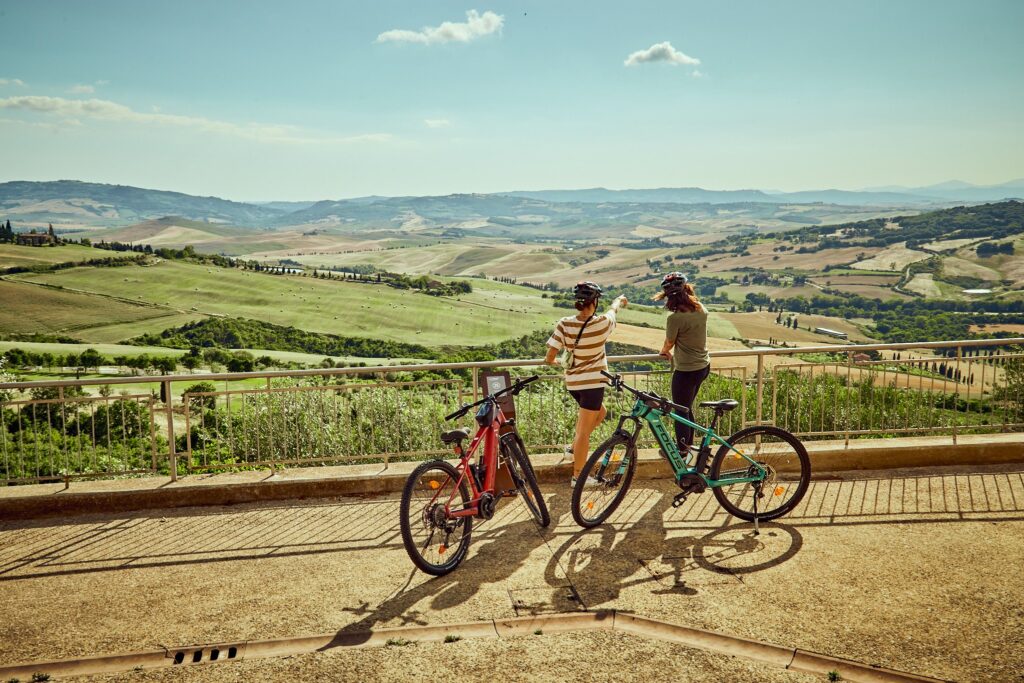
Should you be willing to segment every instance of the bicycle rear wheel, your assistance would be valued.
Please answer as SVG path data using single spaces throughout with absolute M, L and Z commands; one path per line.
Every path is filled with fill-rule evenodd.
M 539 527 L 546 528 L 550 523 L 550 515 L 537 481 L 535 473 L 519 439 L 510 434 L 502 438 L 500 445 L 502 454 L 521 499 L 528 509 Z
M 470 502 L 470 491 L 465 479 L 456 487 L 460 475 L 454 466 L 442 460 L 424 462 L 414 470 L 405 484 L 400 505 L 400 528 L 404 547 L 415 565 L 426 573 L 437 576 L 444 575 L 455 569 L 466 556 L 470 541 L 473 518 L 469 516 L 452 519 L 445 513 L 445 504 L 452 511 L 464 509 Z
M 771 426 L 754 426 L 737 432 L 726 440 L 734 447 L 769 471 L 762 482 L 730 484 L 714 488 L 714 495 L 723 508 L 731 514 L 746 521 L 754 520 L 756 496 L 756 515 L 759 520 L 772 520 L 787 514 L 797 506 L 805 494 L 809 484 L 811 472 L 810 463 L 805 447 L 799 439 L 785 430 Z M 723 444 L 716 453 L 710 472 L 711 479 L 748 476 L 755 469 L 751 463 Z
M 635 472 L 637 455 L 635 444 L 628 438 L 621 436 L 613 436 L 597 447 L 585 464 L 578 478 L 572 494 L 571 509 L 574 520 L 582 527 L 591 528 L 601 524 L 617 509 L 627 492 Z

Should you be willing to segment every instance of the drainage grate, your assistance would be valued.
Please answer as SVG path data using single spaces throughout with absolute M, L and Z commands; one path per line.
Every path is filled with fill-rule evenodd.
M 187 663 L 195 664 L 202 663 L 204 660 L 210 662 L 232 660 L 237 658 L 239 651 L 238 646 L 234 645 L 228 646 L 221 645 L 215 647 L 177 650 L 172 657 L 174 665 L 179 665 Z

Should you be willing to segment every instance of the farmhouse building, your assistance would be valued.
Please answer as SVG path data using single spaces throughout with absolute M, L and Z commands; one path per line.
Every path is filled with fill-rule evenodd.
M 52 232 L 48 233 L 44 232 L 38 233 L 33 229 L 28 233 L 19 233 L 15 235 L 16 244 L 32 246 L 40 246 L 52 244 L 56 242 Z

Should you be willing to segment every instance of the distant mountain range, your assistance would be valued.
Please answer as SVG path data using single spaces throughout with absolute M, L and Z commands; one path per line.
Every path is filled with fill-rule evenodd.
M 981 186 L 955 181 L 923 187 L 886 186 L 855 191 L 834 189 L 788 192 L 756 190 L 708 190 L 700 188 L 674 188 L 611 190 L 603 188 L 563 190 L 517 191 L 500 194 L 558 202 L 579 202 L 590 203 L 613 202 L 704 203 L 714 204 L 756 202 L 777 203 L 820 203 L 855 206 L 876 205 L 893 205 L 942 204 L 952 202 L 985 202 L 1024 197 L 1024 178 L 997 185 Z
M 1005 199 L 1019 199 L 1024 197 L 1024 178 L 996 185 L 977 185 L 957 180 L 921 187 L 890 186 L 874 188 L 867 188 L 864 192 L 886 192 L 927 197 L 945 201 L 985 202 L 998 201 Z
M 461 194 L 433 197 L 371 197 L 313 202 L 268 201 L 247 203 L 159 190 L 67 180 L 47 182 L 14 181 L 0 184 L 0 219 L 8 218 L 26 225 L 46 223 L 68 227 L 118 227 L 167 216 L 240 226 L 272 228 L 320 223 L 355 224 L 365 228 L 377 223 L 384 228 L 424 219 L 454 223 L 479 218 L 503 225 L 557 222 L 575 211 L 606 218 L 628 214 L 672 214 L 674 205 L 763 205 L 820 204 L 853 207 L 920 210 L 924 208 L 1024 197 L 1024 178 L 999 185 L 979 186 L 957 181 L 924 187 L 888 186 L 857 191 L 835 190 L 776 192 L 757 190 L 709 190 L 697 188 L 539 190 L 481 194 Z

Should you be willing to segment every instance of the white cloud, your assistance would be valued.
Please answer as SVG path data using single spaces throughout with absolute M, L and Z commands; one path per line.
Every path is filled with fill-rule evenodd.
M 139 112 L 116 102 L 97 99 L 72 99 L 43 96 L 20 96 L 0 99 L 0 109 L 18 110 L 63 118 L 63 124 L 74 125 L 82 119 L 169 126 L 193 129 L 211 133 L 235 136 L 261 142 L 301 144 L 343 144 L 357 142 L 385 142 L 394 139 L 390 134 L 378 133 L 350 136 L 334 136 L 312 133 L 294 126 L 251 123 L 241 124 L 198 117 L 158 113 Z
M 434 128 L 432 129 L 448 127 L 451 125 L 451 121 L 447 119 L 425 119 L 424 124 L 429 128 Z
M 504 17 L 488 10 L 481 14 L 474 10 L 470 10 L 466 12 L 467 22 L 444 22 L 436 27 L 425 27 L 419 31 L 415 31 L 403 29 L 393 29 L 381 33 L 376 37 L 376 42 L 409 42 L 427 45 L 438 43 L 459 42 L 469 42 L 478 38 L 500 31 L 503 25 Z
M 70 88 L 68 92 L 74 94 L 92 94 L 95 92 L 95 88 L 93 85 L 83 84 L 78 84 Z
M 627 57 L 624 63 L 625 66 L 635 66 L 645 63 L 666 62 L 674 66 L 679 65 L 689 65 L 696 66 L 701 64 L 700 60 L 689 56 L 673 47 L 669 41 L 665 41 L 653 45 L 647 49 L 634 52 Z
M 25 86 L 25 82 L 20 79 L 15 78 L 13 79 L 4 78 L 0 78 L 0 86 L 14 85 L 17 86 Z

